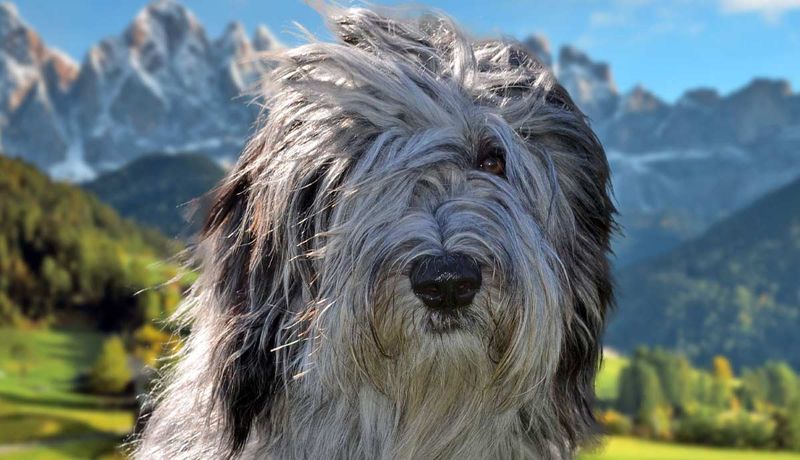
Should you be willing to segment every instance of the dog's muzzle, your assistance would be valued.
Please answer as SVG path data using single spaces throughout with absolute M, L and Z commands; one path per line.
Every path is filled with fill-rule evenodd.
M 440 310 L 452 310 L 470 305 L 481 285 L 482 279 L 479 265 L 471 258 L 461 254 L 446 254 L 439 256 L 427 256 L 420 259 L 412 266 L 409 276 L 414 294 L 429 308 Z

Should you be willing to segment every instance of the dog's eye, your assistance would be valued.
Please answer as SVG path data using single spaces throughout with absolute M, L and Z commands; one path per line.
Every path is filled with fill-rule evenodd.
M 484 157 L 480 161 L 479 159 L 478 168 L 483 171 L 494 175 L 501 176 L 501 177 L 505 175 L 505 163 L 504 159 L 501 155 L 497 154 L 493 154 Z

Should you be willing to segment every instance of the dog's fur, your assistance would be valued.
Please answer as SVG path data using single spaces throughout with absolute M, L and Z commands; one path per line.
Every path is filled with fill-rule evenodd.
M 267 112 L 236 166 L 219 188 L 197 251 L 203 270 L 181 312 L 190 331 L 179 362 L 168 376 L 136 451 L 138 459 L 190 459 L 223 458 L 504 458 L 566 459 L 592 435 L 593 385 L 601 354 L 599 341 L 612 294 L 607 255 L 614 211 L 609 195 L 609 171 L 604 151 L 583 116 L 553 75 L 516 42 L 468 40 L 447 18 L 428 14 L 417 20 L 391 19 L 362 8 L 330 11 L 328 18 L 338 43 L 313 43 L 283 52 L 265 95 Z M 454 331 L 435 328 L 440 318 L 413 295 L 408 276 L 410 265 L 424 255 L 461 252 L 481 264 L 484 283 L 471 306 L 465 308 Z M 504 156 L 507 174 L 498 177 L 475 167 L 486 151 Z

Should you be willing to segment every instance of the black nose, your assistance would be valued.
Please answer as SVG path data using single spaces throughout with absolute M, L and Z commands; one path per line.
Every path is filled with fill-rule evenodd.
M 413 266 L 409 275 L 414 294 L 430 308 L 447 309 L 462 307 L 469 305 L 478 291 L 482 280 L 479 266 L 472 258 L 459 254 L 447 254 L 442 256 L 427 256 L 417 261 Z

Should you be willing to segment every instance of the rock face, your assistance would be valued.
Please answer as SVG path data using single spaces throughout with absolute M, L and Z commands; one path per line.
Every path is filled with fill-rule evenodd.
M 79 68 L 63 54 L 47 49 L 36 34 L 21 21 L 13 5 L 5 4 L 0 8 L 0 34 L 3 53 L 0 59 L 0 113 L 1 145 L 3 153 L 26 158 L 59 178 L 82 180 L 90 178 L 98 172 L 113 169 L 145 154 L 155 152 L 202 152 L 220 160 L 231 160 L 237 155 L 259 110 L 246 95 L 269 65 L 257 55 L 280 45 L 264 26 L 258 27 L 252 42 L 241 24 L 232 23 L 218 39 L 211 40 L 195 17 L 184 7 L 172 0 L 158 0 L 145 7 L 120 36 L 106 39 L 91 48 Z
M 708 225 L 773 190 L 800 176 L 800 95 L 793 93 L 786 82 L 757 79 L 742 89 L 724 97 L 709 89 L 688 91 L 673 105 L 668 105 L 639 88 L 622 97 L 619 109 L 610 119 L 600 121 L 596 126 L 608 152 L 614 176 L 615 194 L 621 210 L 631 216 L 646 214 L 655 215 L 676 210 L 692 221 L 696 231 L 701 231 Z
M 13 4 L 0 5 L 0 152 L 25 158 L 59 178 L 81 181 L 150 153 L 202 152 L 218 160 L 232 160 L 239 152 L 258 110 L 247 94 L 268 65 L 257 54 L 281 46 L 266 26 L 258 27 L 250 39 L 241 24 L 231 24 L 219 38 L 210 39 L 195 17 L 175 0 L 157 0 L 143 9 L 121 35 L 104 40 L 90 49 L 80 67 L 59 52 L 47 47 L 33 30 L 21 21 Z M 553 71 L 591 121 L 606 148 L 613 171 L 615 193 L 628 237 L 657 234 L 665 249 L 677 241 L 702 231 L 707 225 L 800 174 L 800 97 L 783 81 L 758 79 L 736 92 L 724 96 L 705 88 L 688 91 L 674 104 L 666 103 L 641 86 L 623 93 L 618 90 L 609 66 L 572 47 L 562 47 L 555 56 L 546 39 L 533 35 L 522 42 Z M 624 245 L 619 257 L 627 257 Z
M 16 7 L 8 2 L 0 5 L 0 139 L 2 150 L 12 154 L 24 150 L 26 157 L 37 164 L 50 166 L 63 159 L 70 141 L 62 110 L 66 108 L 65 97 L 77 75 L 77 64 L 60 52 L 46 47 L 37 33 L 20 20 Z
M 607 119 L 615 110 L 619 102 L 619 95 L 608 64 L 592 61 L 586 54 L 572 47 L 566 46 L 561 49 L 554 70 L 561 84 L 567 89 L 574 100 L 591 120 L 598 121 Z
M 800 94 L 793 93 L 788 83 L 780 80 L 757 79 L 732 94 L 721 96 L 713 89 L 704 88 L 689 90 L 674 104 L 665 103 L 640 85 L 625 94 L 619 94 L 608 66 L 591 60 L 586 54 L 569 47 L 562 48 L 557 58 L 552 57 L 546 42 L 536 36 L 522 41 L 543 63 L 551 65 L 555 74 L 589 118 L 606 149 L 613 172 L 614 191 L 628 240 L 638 254 L 629 254 L 626 244 L 616 249 L 622 263 L 669 249 L 681 239 L 698 234 L 713 222 L 800 175 Z M 652 239 L 657 234 L 661 243 L 650 245 L 650 254 L 634 241 L 639 237 Z

